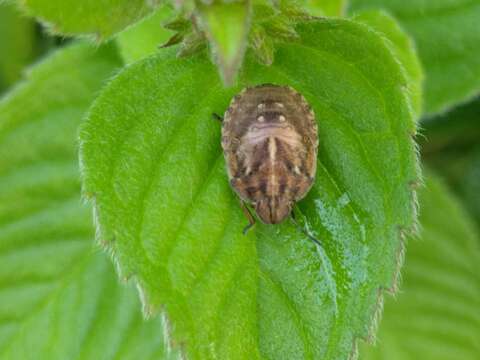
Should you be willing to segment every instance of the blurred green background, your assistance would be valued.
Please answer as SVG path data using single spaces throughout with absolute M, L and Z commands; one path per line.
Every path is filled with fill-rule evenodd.
M 51 49 L 61 44 L 62 40 L 57 37 L 48 35 L 41 26 L 29 18 L 21 16 L 17 8 L 12 4 L 2 3 L 0 6 L 0 93 L 4 92 L 20 78 L 23 70 L 49 51 Z

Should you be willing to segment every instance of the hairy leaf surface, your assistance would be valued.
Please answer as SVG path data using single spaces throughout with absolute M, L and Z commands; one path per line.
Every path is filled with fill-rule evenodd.
M 350 0 L 352 12 L 367 8 L 379 8 L 386 9 L 394 15 L 405 29 L 414 39 L 426 74 L 425 93 L 425 111 L 427 115 L 445 111 L 459 103 L 465 102 L 480 92 L 480 32 L 477 27 L 480 22 L 480 2 L 468 0 L 437 0 L 433 1 L 403 0 Z
M 138 282 L 146 312 L 164 311 L 171 322 L 169 337 L 191 359 L 280 359 L 333 359 L 349 357 L 357 337 L 367 335 L 381 295 L 379 288 L 394 288 L 401 248 L 400 232 L 411 227 L 414 221 L 411 184 L 418 178 L 413 140 L 415 125 L 405 87 L 405 74 L 381 37 L 367 26 L 346 20 L 313 21 L 297 27 L 301 40 L 279 45 L 273 66 L 259 66 L 249 54 L 236 86 L 227 90 L 223 87 L 215 69 L 205 54 L 182 60 L 175 59 L 175 49 L 164 50 L 157 56 L 131 65 L 117 76 L 97 99 L 81 132 L 81 160 L 85 195 L 94 199 L 99 239 L 118 262 L 122 277 L 134 277 Z M 317 114 L 320 142 L 317 180 L 309 195 L 299 205 L 302 221 L 311 233 L 322 241 L 323 247 L 317 247 L 289 221 L 277 226 L 256 225 L 246 236 L 241 234 L 246 221 L 229 186 L 220 145 L 220 124 L 212 119 L 212 113 L 223 114 L 232 96 L 246 86 L 263 83 L 289 84 L 304 94 Z
M 402 292 L 397 299 L 392 299 L 387 302 L 384 315 L 378 335 L 378 345 L 374 347 L 362 347 L 361 360 L 386 359 L 396 360 L 425 359 L 448 360 L 453 359 L 472 360 L 477 359 L 480 352 L 480 312 L 480 238 L 468 215 L 440 181 L 434 177 L 429 177 L 420 195 L 420 201 L 422 205 L 420 220 L 422 228 L 420 239 L 413 239 L 409 241 L 406 263 L 402 275 Z
M 362 22 L 370 26 L 387 38 L 386 41 L 388 46 L 396 58 L 400 61 L 406 72 L 408 81 L 406 85 L 411 97 L 411 101 L 416 119 L 420 118 L 422 111 L 422 99 L 423 71 L 413 43 L 409 36 L 402 30 L 394 18 L 382 11 L 374 10 L 369 11 L 364 11 L 359 13 L 355 16 L 355 20 Z
M 113 48 L 93 49 L 85 45 L 73 45 L 59 51 L 29 71 L 27 80 L 16 88 L 0 104 L 0 358 L 5 360 L 32 359 L 160 359 L 164 351 L 160 319 L 155 319 L 144 323 L 135 291 L 120 285 L 110 262 L 99 250 L 92 247 L 94 234 L 90 207 L 81 204 L 76 144 L 77 128 L 86 109 L 103 83 L 120 64 Z

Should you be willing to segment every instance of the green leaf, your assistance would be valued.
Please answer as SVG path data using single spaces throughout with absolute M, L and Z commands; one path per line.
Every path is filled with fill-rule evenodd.
M 251 33 L 251 37 L 252 47 L 254 51 L 260 62 L 266 65 L 272 65 L 274 58 L 274 42 L 272 38 L 268 35 L 263 27 L 254 27 Z
M 160 46 L 167 41 L 170 37 L 174 35 L 174 31 L 166 29 L 163 25 L 173 14 L 171 7 L 165 5 L 156 10 L 153 15 L 141 21 L 118 35 L 116 39 L 122 56 L 125 62 L 128 63 L 134 62 L 158 52 Z
M 200 4 L 197 9 L 199 22 L 202 28 L 205 32 L 210 44 L 212 50 L 212 54 L 219 68 L 222 77 L 226 85 L 231 85 L 240 66 L 246 49 L 250 25 L 250 0 L 236 0 L 238 1 L 227 2 L 217 1 L 210 5 Z
M 357 337 L 367 335 L 381 295 L 379 288 L 394 288 L 401 248 L 401 232 L 412 227 L 414 218 L 411 184 L 418 178 L 413 140 L 415 125 L 404 88 L 404 73 L 379 35 L 364 25 L 347 20 L 313 21 L 297 26 L 300 41 L 279 45 L 272 67 L 261 66 L 248 55 L 236 87 L 225 90 L 210 61 L 204 55 L 178 60 L 173 49 L 163 50 L 159 56 L 133 64 L 120 73 L 96 100 L 81 133 L 81 159 L 85 196 L 94 198 L 98 240 L 115 256 L 122 277 L 134 277 L 142 291 L 143 304 L 152 314 L 164 310 L 172 325 L 169 336 L 191 359 L 256 359 L 335 359 L 349 357 Z M 305 95 L 317 114 L 320 138 L 318 172 L 315 186 L 299 207 L 310 230 L 324 245 L 318 249 L 291 221 L 277 226 L 256 225 L 245 237 L 242 233 L 246 220 L 228 183 L 220 143 L 220 124 L 211 119 L 213 113 L 223 114 L 232 96 L 246 86 L 262 83 L 289 84 Z
M 33 59 L 35 47 L 34 45 L 35 35 L 35 28 L 33 22 L 20 16 L 13 5 L 0 2 L 0 92 L 5 88 L 13 84 L 20 76 L 22 69 Z
M 86 35 L 93 36 L 98 41 L 102 41 L 121 31 L 128 26 L 138 21 L 153 11 L 159 5 L 159 0 L 84 0 L 80 2 L 73 0 L 15 0 L 20 8 L 29 16 L 33 16 L 39 19 L 48 26 L 49 30 L 56 34 L 69 35 Z
M 396 17 L 402 26 L 415 40 L 426 75 L 425 92 L 425 108 L 426 116 L 445 111 L 460 103 L 466 102 L 480 92 L 480 32 L 478 26 L 480 19 L 480 3 L 476 1 L 464 0 L 441 0 L 429 1 L 407 0 L 351 0 L 351 8 L 353 12 L 367 8 L 379 8 L 386 9 Z
M 363 22 L 371 27 L 387 38 L 386 43 L 393 53 L 396 58 L 400 61 L 406 72 L 408 83 L 408 88 L 416 118 L 420 118 L 422 111 L 422 99 L 423 71 L 413 43 L 409 37 L 400 27 L 393 17 L 382 11 L 374 10 L 372 11 L 366 11 L 358 13 L 354 18 L 357 21 Z
M 29 71 L 27 80 L 0 102 L 0 358 L 5 360 L 32 359 L 135 359 L 160 358 L 164 351 L 160 320 L 156 318 L 144 323 L 135 291 L 120 285 L 110 261 L 96 249 L 92 249 L 94 234 L 90 207 L 81 204 L 79 175 L 76 144 L 77 128 L 83 115 L 94 96 L 104 82 L 120 64 L 113 47 L 94 50 L 84 44 L 66 47 Z
M 249 37 L 249 45 L 260 62 L 265 65 L 270 65 L 273 63 L 276 43 L 286 41 L 298 40 L 298 35 L 295 30 L 295 24 L 300 20 L 306 20 L 309 16 L 301 6 L 302 5 L 295 2 L 289 2 L 282 1 L 278 3 L 276 7 L 271 5 L 268 1 L 256 0 L 253 7 L 252 26 Z
M 459 203 L 436 177 L 429 177 L 420 195 L 422 238 L 409 240 L 406 262 L 402 276 L 402 292 L 397 299 L 388 301 L 378 335 L 379 341 L 376 347 L 362 347 L 360 360 L 380 359 L 399 360 L 422 359 L 448 360 L 453 359 L 472 360 L 477 359 L 480 352 L 480 318 L 478 310 L 480 306 L 480 236 L 475 230 L 468 216 Z

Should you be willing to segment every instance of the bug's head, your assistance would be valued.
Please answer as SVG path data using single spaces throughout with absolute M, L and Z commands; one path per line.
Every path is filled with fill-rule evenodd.
M 263 101 L 258 104 L 256 112 L 256 122 L 258 126 L 277 126 L 282 127 L 287 125 L 287 117 L 285 113 L 285 106 L 282 102 L 268 101 Z
M 266 112 L 261 114 L 256 117 L 256 121 L 258 125 L 268 125 L 266 124 L 274 125 L 272 124 L 281 125 L 285 125 L 286 121 L 286 117 L 282 113 L 274 112 Z
M 269 198 L 266 198 L 259 201 L 255 204 L 255 210 L 261 221 L 267 224 L 276 224 L 280 223 L 287 218 L 291 211 L 292 207 L 292 203 L 289 201 L 283 201 L 273 197 Z

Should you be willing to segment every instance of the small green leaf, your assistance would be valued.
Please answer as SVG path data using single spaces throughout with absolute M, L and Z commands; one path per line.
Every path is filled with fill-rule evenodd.
M 177 53 L 177 57 L 181 58 L 191 56 L 200 52 L 205 49 L 206 43 L 205 39 L 203 35 L 197 32 L 193 31 L 186 35 L 180 45 L 180 47 Z
M 35 35 L 35 29 L 34 22 L 21 16 L 12 4 L 0 3 L 0 92 L 7 87 L 14 83 L 20 76 L 22 70 L 33 59 L 35 47 L 34 45 Z
M 174 35 L 174 31 L 165 28 L 163 25 L 173 14 L 171 7 L 164 5 L 155 11 L 153 15 L 141 21 L 118 35 L 116 39 L 122 56 L 126 63 L 134 62 L 151 55 L 158 51 L 159 47 L 168 41 L 168 39 Z
M 150 13 L 158 6 L 159 0 L 85 0 L 81 1 L 71 0 L 15 0 L 19 6 L 27 15 L 39 18 L 42 22 L 48 26 L 49 30 L 56 34 L 69 35 L 86 35 L 93 36 L 98 41 L 102 41 L 109 38 L 130 25 L 138 21 Z
M 294 25 L 289 19 L 284 16 L 278 16 L 265 23 L 264 27 L 268 35 L 273 38 L 280 40 L 290 41 L 298 39 L 298 35 L 295 30 Z
M 104 82 L 120 64 L 113 47 L 95 50 L 85 45 L 76 44 L 57 52 L 29 71 L 27 79 L 0 102 L 0 358 L 6 360 L 31 359 L 39 360 L 90 359 L 134 359 L 161 358 L 164 351 L 160 320 L 156 318 L 144 323 L 135 291 L 120 285 L 110 261 L 96 249 L 92 249 L 94 233 L 90 207 L 81 204 L 76 142 L 77 127 L 94 96 Z
M 467 0 L 439 0 L 429 1 L 407 0 L 351 0 L 351 11 L 356 11 L 367 8 L 380 8 L 385 9 L 392 13 L 406 31 L 412 36 L 415 41 L 426 76 L 425 91 L 425 111 L 427 115 L 444 112 L 456 105 L 467 101 L 480 93 L 480 37 L 480 32 L 477 27 L 480 22 L 480 2 Z
M 200 4 L 197 9 L 199 16 L 200 23 L 210 43 L 213 57 L 219 67 L 220 73 L 226 85 L 231 85 L 242 62 L 247 43 L 250 25 L 250 0 L 238 0 L 229 2 L 217 1 L 210 5 Z
M 170 30 L 180 32 L 184 32 L 190 29 L 192 25 L 190 21 L 186 19 L 185 19 L 184 15 L 177 15 L 174 19 L 167 22 L 164 26 L 166 28 Z
M 378 312 L 379 288 L 394 288 L 403 231 L 412 227 L 415 220 L 411 185 L 418 177 L 414 144 L 415 123 L 410 111 L 409 98 L 401 85 L 406 81 L 403 71 L 381 37 L 364 25 L 347 20 L 325 20 L 297 26 L 299 41 L 279 45 L 274 63 L 270 67 L 260 65 L 248 55 L 236 87 L 225 90 L 211 61 L 201 54 L 185 59 L 176 59 L 175 49 L 164 49 L 158 56 L 135 63 L 120 73 L 96 100 L 81 131 L 81 159 L 85 196 L 94 199 L 98 240 L 115 256 L 122 277 L 133 277 L 138 282 L 146 310 L 153 313 L 164 311 L 172 323 L 170 337 L 190 359 L 330 359 L 347 358 L 354 348 L 357 338 L 368 334 L 374 314 Z M 304 94 L 316 112 L 320 137 L 318 171 L 315 186 L 299 208 L 311 232 L 323 242 L 319 249 L 291 221 L 275 227 L 258 224 L 245 236 L 241 234 L 246 221 L 228 183 L 220 142 L 220 124 L 212 119 L 212 113 L 223 114 L 232 96 L 246 86 L 263 83 L 289 84 Z
M 266 65 L 272 65 L 274 58 L 274 43 L 272 38 L 268 36 L 266 32 L 263 27 L 253 27 L 251 35 L 251 46 L 255 54 L 258 58 L 260 62 Z
M 397 299 L 388 300 L 378 336 L 378 344 L 374 347 L 362 347 L 360 359 L 365 360 L 381 359 L 398 360 L 423 359 L 448 360 L 453 359 L 472 360 L 477 359 L 480 352 L 480 312 L 480 238 L 469 218 L 456 199 L 450 195 L 446 187 L 435 177 L 429 177 L 426 182 L 426 188 L 420 192 L 421 213 L 420 220 L 422 228 L 421 239 L 410 239 L 408 248 L 406 262 L 402 276 L 402 292 Z
M 258 59 L 262 64 L 269 65 L 273 64 L 276 43 L 288 41 L 293 41 L 298 40 L 298 35 L 295 30 L 295 25 L 299 22 L 311 19 L 311 17 L 302 6 L 302 2 L 281 1 L 274 6 L 270 2 L 263 0 L 256 0 L 253 7 L 252 26 L 249 38 L 249 44 Z
M 413 43 L 409 37 L 400 27 L 393 17 L 382 11 L 372 10 L 374 11 L 366 11 L 358 13 L 354 18 L 358 21 L 362 22 L 370 26 L 381 34 L 387 38 L 387 45 L 391 50 L 396 58 L 400 61 L 406 72 L 408 82 L 407 86 L 411 97 L 411 101 L 416 118 L 419 119 L 422 113 L 422 99 L 423 71 Z

